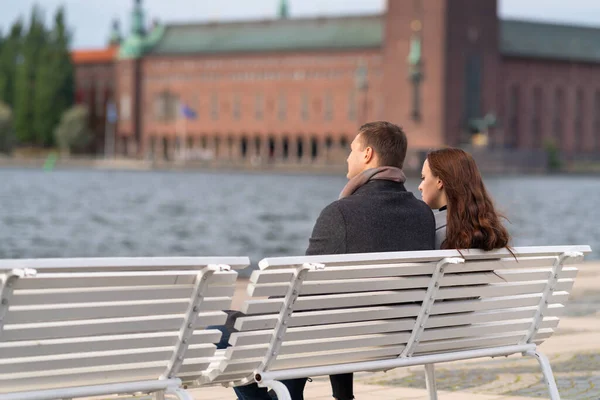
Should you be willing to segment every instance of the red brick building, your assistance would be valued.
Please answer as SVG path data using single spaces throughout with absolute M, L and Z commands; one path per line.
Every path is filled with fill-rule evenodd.
M 134 1 L 132 31 L 122 44 L 114 66 L 114 89 L 119 111 L 116 152 L 128 156 L 171 160 L 181 155 L 239 161 L 336 162 L 345 159 L 348 145 L 362 123 L 372 120 L 389 120 L 405 127 L 413 152 L 447 145 L 462 146 L 483 138 L 487 148 L 526 152 L 540 150 L 548 140 L 555 142 L 566 157 L 600 155 L 600 78 L 600 29 L 498 19 L 497 0 L 389 0 L 385 14 L 345 17 L 287 18 L 285 0 L 278 20 L 156 25 L 146 32 L 141 0 Z M 181 108 L 185 107 L 196 115 L 192 120 L 182 117 Z

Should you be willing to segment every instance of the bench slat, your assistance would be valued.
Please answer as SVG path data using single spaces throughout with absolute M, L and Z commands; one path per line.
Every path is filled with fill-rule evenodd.
M 528 318 L 533 319 L 536 313 L 537 307 L 528 307 L 524 308 L 518 308 L 483 311 L 464 313 L 460 313 L 444 315 L 432 315 L 427 321 L 425 325 L 428 328 L 435 328 L 444 327 L 482 322 L 489 322 L 507 320 L 525 319 Z M 560 304 L 550 304 L 545 315 L 552 316 L 560 316 L 564 310 L 564 306 Z
M 14 259 L 2 260 L 1 268 L 8 270 L 23 268 L 34 269 L 45 272 L 74 272 L 79 273 L 83 271 L 120 271 L 124 270 L 133 271 L 154 271 L 177 270 L 194 270 L 199 271 L 209 265 L 228 265 L 235 270 L 246 268 L 250 263 L 249 257 L 115 257 L 111 258 L 71 258 L 37 259 Z
M 506 346 L 518 344 L 521 339 L 525 336 L 525 332 L 517 334 L 511 333 L 478 338 L 456 339 L 444 340 L 428 342 L 421 342 L 417 347 L 415 355 L 436 352 L 443 352 L 470 349 L 482 348 L 498 346 Z M 536 340 L 544 340 L 552 335 L 553 331 L 552 329 L 540 329 L 536 338 Z
M 423 262 L 436 262 L 446 258 L 463 258 L 469 261 L 474 260 L 488 260 L 508 258 L 513 256 L 508 249 L 500 249 L 487 252 L 481 250 L 471 249 L 469 250 L 439 250 L 400 252 L 333 255 L 267 258 L 260 261 L 259 266 L 260 270 L 288 268 L 292 266 L 300 266 L 306 263 L 322 263 L 328 266 L 359 265 L 367 265 L 388 263 Z M 512 250 L 521 261 L 533 257 L 556 257 L 566 252 L 580 252 L 588 255 L 591 251 L 590 246 L 536 246 L 516 248 Z
M 348 349 L 343 351 L 333 352 L 324 352 L 304 353 L 300 355 L 283 356 L 274 361 L 270 370 L 275 370 L 289 368 L 300 368 L 311 365 L 315 366 L 330 365 L 338 363 L 347 363 L 364 361 L 372 359 L 382 359 L 388 357 L 397 357 L 403 350 L 405 346 L 383 346 L 379 347 L 363 348 L 358 350 Z M 222 373 L 230 373 L 234 372 L 251 373 L 260 363 L 261 359 L 244 360 L 229 362 L 223 361 L 219 367 Z
M 531 319 L 527 319 L 517 320 L 512 319 L 508 320 L 501 320 L 497 322 L 477 324 L 455 327 L 447 327 L 435 329 L 426 329 L 421 337 L 421 341 L 430 341 L 450 339 L 465 337 L 484 336 L 501 333 L 520 332 L 524 334 L 530 327 L 532 323 Z M 546 317 L 541 324 L 541 328 L 557 328 L 559 319 L 555 317 Z
M 416 316 L 420 309 L 419 305 L 405 306 L 386 306 L 357 308 L 320 311 L 295 313 L 292 316 L 289 325 L 290 327 L 301 326 L 307 326 L 328 323 L 358 322 L 361 321 L 400 318 Z M 268 329 L 274 328 L 277 319 L 277 315 L 269 315 L 265 316 L 243 317 L 238 318 L 235 324 L 235 330 L 242 331 Z
M 372 305 L 391 304 L 395 304 L 413 302 L 420 302 L 425 298 L 426 290 L 403 290 L 401 291 L 386 291 L 355 293 L 328 295 L 302 296 L 297 299 L 294 307 L 295 311 L 356 307 L 360 307 Z M 283 305 L 283 299 L 277 299 L 255 300 L 247 300 L 242 307 L 242 311 L 247 315 L 273 313 L 278 313 Z
M 2 340 L 8 342 L 18 340 L 53 339 L 95 335 L 149 332 L 156 332 L 172 330 L 179 330 L 184 321 L 184 315 L 167 315 L 154 317 L 140 317 L 75 321 L 70 321 L 54 323 L 5 325 Z M 209 312 L 199 314 L 195 324 L 195 328 L 203 328 L 210 325 L 221 325 L 225 323 L 227 316 L 224 312 Z
M 357 336 L 352 336 L 352 332 L 347 332 L 347 336 L 334 339 L 330 338 L 317 340 L 293 341 L 286 341 L 277 354 L 282 356 L 295 354 L 299 354 L 319 352 L 326 352 L 347 349 L 357 349 L 365 347 L 371 348 L 375 343 L 379 346 L 405 344 L 410 337 L 410 331 L 396 333 L 376 334 Z M 250 359 L 263 356 L 268 348 L 268 343 L 263 345 L 229 348 L 226 353 L 227 360 Z
M 27 306 L 16 306 L 11 308 L 5 319 L 5 324 L 36 323 L 66 321 L 89 319 L 112 318 L 140 316 L 182 314 L 187 310 L 189 300 L 180 299 L 172 300 L 152 300 L 144 301 L 91 303 L 59 304 Z M 200 311 L 218 311 L 228 309 L 231 304 L 231 298 L 225 297 L 205 298 L 200 307 Z
M 304 282 L 299 295 L 306 295 L 329 294 L 355 292 L 367 292 L 385 290 L 394 290 L 427 288 L 431 279 L 429 276 L 417 276 L 409 278 L 403 277 L 371 278 L 367 279 L 346 279 L 331 281 Z M 465 273 L 444 275 L 440 283 L 440 287 L 447 287 L 505 283 L 502 277 L 491 272 L 486 273 Z M 289 284 L 283 284 L 248 285 L 248 294 L 255 297 L 284 296 L 287 292 Z M 548 279 L 550 271 L 537 274 L 541 282 Z M 513 280 L 520 276 L 526 279 L 528 275 L 516 273 L 511 275 L 507 274 Z M 562 272 L 561 280 L 565 278 L 571 271 Z
M 132 272 L 122 271 L 124 272 L 84 273 L 41 273 L 35 276 L 18 280 L 14 290 L 43 290 L 52 289 L 116 287 L 133 286 L 158 286 L 167 284 L 172 285 L 190 285 L 194 283 L 199 271 L 170 271 Z M 233 271 L 220 271 L 213 274 L 208 280 L 211 285 L 229 285 L 234 283 L 237 277 L 237 272 Z
M 100 353 L 88 353 L 70 354 L 66 356 L 61 355 L 49 357 L 40 357 L 20 358 L 0 360 L 0 374 L 5 374 L 65 369 L 78 368 L 97 367 L 120 364 L 159 362 L 163 362 L 166 368 L 169 357 L 173 352 L 173 347 L 165 347 L 161 348 L 124 350 L 104 352 Z
M 56 370 L 29 373 L 4 375 L 0 377 L 0 393 L 6 393 L 35 390 L 44 390 L 48 389 L 74 387 L 83 385 L 87 386 L 104 384 L 108 381 L 114 383 L 148 380 L 156 379 L 165 369 L 165 365 L 156 363 L 120 365 L 106 367 L 98 367 L 83 369 Z
M 284 337 L 284 341 L 294 341 L 328 339 L 337 338 L 350 335 L 363 335 L 411 330 L 414 327 L 415 318 L 403 319 L 372 321 L 349 323 L 332 324 L 304 327 L 289 328 Z M 272 330 L 264 330 L 260 331 L 253 331 L 232 333 L 229 341 L 232 346 L 239 346 L 256 345 L 268 343 L 272 335 Z
M 386 291 L 343 294 L 307 296 L 299 297 L 295 304 L 295 311 L 356 307 L 375 305 L 396 304 L 422 301 L 426 294 L 426 290 L 402 290 L 400 291 Z M 283 305 L 283 299 L 248 300 L 243 304 L 242 312 L 247 315 L 278 313 Z M 494 301 L 498 302 L 507 301 L 506 307 L 499 304 L 498 308 L 510 308 L 524 306 L 538 305 L 541 297 L 541 293 L 516 296 L 509 298 L 482 298 L 482 302 Z M 568 292 L 554 292 L 554 302 L 566 302 L 568 298 Z M 455 304 L 459 307 L 471 306 L 473 303 L 464 303 L 454 299 L 451 304 Z M 476 310 L 471 308 L 463 309 L 449 309 L 447 312 L 470 311 Z M 437 303 L 436 305 L 441 311 L 443 303 Z M 563 297 L 556 297 L 557 293 L 562 293 Z M 523 304 L 518 302 L 522 298 Z
M 351 265 L 327 267 L 323 270 L 309 271 L 305 280 L 307 282 L 323 280 L 358 279 L 385 277 L 393 277 L 419 275 L 432 275 L 437 263 L 402 263 L 363 265 L 359 266 Z M 530 268 L 551 267 L 555 261 L 557 257 L 537 257 L 516 261 L 510 256 L 501 260 L 474 262 L 470 262 L 466 264 L 450 265 L 446 268 L 445 274 L 486 271 L 516 268 Z M 294 267 L 286 269 L 260 270 L 253 271 L 249 281 L 255 284 L 288 283 L 292 277 Z
M 403 306 L 388 306 L 368 307 L 294 313 L 291 318 L 290 326 L 300 326 L 320 324 L 326 321 L 330 323 L 339 322 L 356 322 L 360 321 L 409 317 L 416 316 L 420 309 L 420 305 L 405 305 Z M 495 297 L 536 293 L 541 293 L 545 287 L 545 282 L 538 283 L 508 283 L 468 287 L 439 288 L 436 298 L 443 299 L 467 298 L 477 296 L 486 296 Z M 274 329 L 278 315 L 263 315 L 237 318 L 235 329 L 242 331 L 269 329 Z M 558 280 L 556 291 L 569 291 L 573 284 L 573 279 Z M 435 302 L 433 309 L 435 313 L 436 304 L 444 304 Z
M 26 341 L 16 341 L 5 343 L 0 343 L 0 359 L 4 358 L 46 356 L 86 352 L 150 348 L 169 346 L 175 346 L 178 340 L 178 331 L 166 332 L 139 334 L 79 337 L 74 338 Z M 222 333 L 217 330 L 197 330 L 189 341 L 194 344 L 216 343 L 221 339 Z
M 64 289 L 36 290 L 30 291 L 26 290 L 14 292 L 11 301 L 11 306 L 21 306 L 53 304 L 128 301 L 160 300 L 171 299 L 189 299 L 191 295 L 192 285 L 178 285 L 176 286 L 132 287 L 95 288 L 73 289 Z M 205 297 L 232 297 L 235 290 L 235 286 L 209 286 L 205 293 Z

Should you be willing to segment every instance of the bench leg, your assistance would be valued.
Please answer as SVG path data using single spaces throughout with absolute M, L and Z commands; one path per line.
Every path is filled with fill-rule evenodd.
M 425 367 L 426 380 L 426 384 L 429 395 L 429 400 L 438 400 L 437 393 L 437 389 L 435 379 L 435 371 L 434 364 L 426 364 Z
M 276 394 L 278 400 L 291 400 L 291 397 L 286 385 L 281 382 L 277 381 L 262 381 L 257 384 L 261 387 L 270 387 Z
M 535 357 L 540 365 L 543 373 L 545 382 L 547 386 L 550 396 L 550 400 L 560 400 L 560 397 L 556 382 L 552 371 L 550 363 L 547 357 L 543 354 L 537 351 L 531 351 L 524 354 L 526 355 Z

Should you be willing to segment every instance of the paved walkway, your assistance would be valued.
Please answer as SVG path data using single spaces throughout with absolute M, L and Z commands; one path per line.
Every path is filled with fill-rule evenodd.
M 549 356 L 562 398 L 580 400 L 600 400 L 600 263 L 582 265 L 574 287 L 571 301 L 555 335 L 541 346 L 540 350 Z M 512 355 L 508 358 L 476 360 L 437 365 L 437 382 L 440 400 L 531 400 L 537 398 L 549 398 L 542 380 L 542 374 L 535 360 Z M 386 373 L 362 373 L 356 375 L 355 391 L 357 400 L 428 399 L 422 366 L 392 370 Z M 305 393 L 306 400 L 319 400 L 332 399 L 328 378 L 319 378 L 308 384 Z M 196 400 L 236 400 L 232 389 L 218 387 L 193 390 Z

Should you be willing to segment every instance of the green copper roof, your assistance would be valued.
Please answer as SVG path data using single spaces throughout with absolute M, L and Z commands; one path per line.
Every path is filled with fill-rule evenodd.
M 383 25 L 381 16 L 363 16 L 359 17 L 350 17 L 253 21 L 183 25 L 171 25 L 166 27 L 164 35 L 150 53 L 159 54 L 212 53 L 301 50 L 369 48 L 381 46 L 383 39 Z
M 317 18 L 309 19 L 286 19 L 178 25 L 168 25 L 144 47 L 149 54 L 165 54 L 222 53 L 273 51 L 336 50 L 367 48 L 376 48 L 382 46 L 385 19 L 381 14 L 370 16 Z M 500 24 L 500 50 L 503 55 L 589 62 L 600 62 L 600 29 L 583 27 L 550 24 L 527 21 L 503 20 Z
M 501 41 L 500 46 L 502 54 L 507 56 L 528 57 L 573 61 L 594 62 L 600 62 L 600 29 L 587 27 L 562 25 L 512 20 L 503 20 L 501 24 Z

